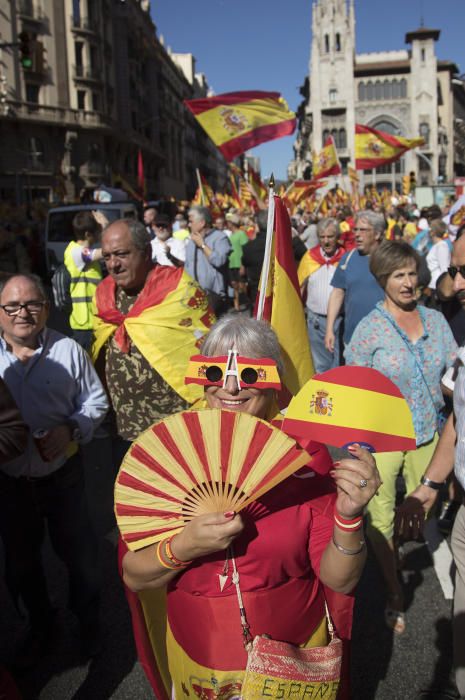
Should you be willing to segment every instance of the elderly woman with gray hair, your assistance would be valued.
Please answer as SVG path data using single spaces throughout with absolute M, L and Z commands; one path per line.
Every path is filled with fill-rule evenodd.
M 339 243 L 340 231 L 339 222 L 334 218 L 325 218 L 318 221 L 317 232 L 319 243 L 308 251 L 301 260 L 298 269 L 298 276 L 302 294 L 306 301 L 307 325 L 311 351 L 315 370 L 318 374 L 339 365 L 340 327 L 341 319 L 340 315 L 334 322 L 333 331 L 335 336 L 334 353 L 330 352 L 325 346 L 325 341 L 328 303 L 331 291 L 331 282 L 338 264 L 345 252 L 344 248 Z
M 344 255 L 341 260 L 331 282 L 333 288 L 328 302 L 327 325 L 325 340 L 325 346 L 331 353 L 335 352 L 336 337 L 333 327 L 343 307 L 344 311 L 344 326 L 343 341 L 345 346 L 349 343 L 352 335 L 358 323 L 373 309 L 377 302 L 383 300 L 383 291 L 370 271 L 369 264 L 371 255 L 385 238 L 386 223 L 383 215 L 374 212 L 369 210 L 356 213 L 354 226 L 355 240 L 356 247 Z
M 351 451 L 351 457 L 333 465 L 324 445 L 312 442 L 306 448 L 313 457 L 310 465 L 287 479 L 260 498 L 251 508 L 241 512 L 212 513 L 194 517 L 181 532 L 170 539 L 170 551 L 180 565 L 170 571 L 160 563 L 155 544 L 126 554 L 123 559 L 124 581 L 134 591 L 167 588 L 167 652 L 170 681 L 162 693 L 157 687 L 157 697 L 165 698 L 172 689 L 175 699 L 200 696 L 197 685 L 201 682 L 202 697 L 211 697 L 222 688 L 227 698 L 239 698 L 247 657 L 243 642 L 229 547 L 234 543 L 234 557 L 240 576 L 243 603 L 253 636 L 267 634 L 273 638 L 304 647 L 321 646 L 327 643 L 324 600 L 328 601 L 339 635 L 347 640 L 350 635 L 352 599 L 339 597 L 352 592 L 361 574 L 365 559 L 365 546 L 360 514 L 381 483 L 372 455 L 356 445 Z M 235 351 L 252 362 L 267 358 L 281 374 L 282 362 L 278 341 L 272 329 L 266 322 L 226 316 L 215 324 L 202 346 L 202 362 L 217 371 L 221 358 Z M 244 380 L 223 371 L 223 384 L 206 384 L 204 407 L 247 413 L 279 426 L 275 388 L 246 384 Z M 348 685 L 338 697 L 348 697 Z M 357 521 L 361 526 L 343 525 Z

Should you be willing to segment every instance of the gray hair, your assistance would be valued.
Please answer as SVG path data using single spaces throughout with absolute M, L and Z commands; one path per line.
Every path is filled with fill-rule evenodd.
M 0 277 L 0 298 L 2 294 L 6 285 L 12 280 L 16 278 L 21 278 L 26 279 L 34 285 L 44 301 L 49 301 L 48 295 L 42 280 L 39 276 L 31 273 L 16 273 L 14 274 L 2 274 Z
M 194 206 L 189 209 L 189 215 L 192 215 L 196 220 L 200 219 L 204 221 L 206 226 L 208 227 L 212 225 L 212 218 L 210 210 L 206 207 L 200 206 Z
M 276 335 L 268 322 L 249 318 L 240 318 L 227 314 L 214 324 L 201 346 L 202 355 L 209 356 L 226 355 L 229 349 L 236 349 L 245 357 L 258 358 L 269 358 L 274 360 L 281 376 L 284 368 L 279 343 Z
M 385 219 L 383 215 L 372 210 L 363 210 L 365 211 L 360 211 L 355 214 L 355 225 L 362 219 L 366 220 L 373 229 L 381 236 L 384 234 L 386 227 L 386 223 Z
M 332 225 L 335 229 L 338 238 L 340 235 L 340 226 L 339 221 L 335 218 L 331 217 L 327 217 L 320 220 L 317 224 L 317 235 L 320 236 L 324 231 Z
M 124 218 L 112 223 L 124 223 L 128 229 L 135 248 L 144 253 L 150 245 L 150 237 L 143 223 L 135 219 Z

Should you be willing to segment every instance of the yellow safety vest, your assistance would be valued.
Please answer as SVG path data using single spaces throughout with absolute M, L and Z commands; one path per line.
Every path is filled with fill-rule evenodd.
M 94 296 L 96 287 L 102 279 L 102 273 L 100 265 L 98 262 L 87 263 L 82 271 L 75 264 L 72 255 L 72 250 L 77 247 L 81 247 L 76 242 L 72 241 L 65 250 L 64 257 L 64 263 L 71 277 L 70 293 L 72 301 L 72 310 L 69 321 L 71 328 L 78 330 L 85 330 L 92 329 L 93 323 L 92 301 Z

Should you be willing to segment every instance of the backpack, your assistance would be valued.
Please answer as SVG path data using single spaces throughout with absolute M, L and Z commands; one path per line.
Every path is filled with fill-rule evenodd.
M 70 314 L 72 310 L 72 301 L 70 292 L 71 280 L 71 276 L 67 268 L 63 262 L 56 269 L 51 280 L 54 300 L 56 308 L 61 311 Z

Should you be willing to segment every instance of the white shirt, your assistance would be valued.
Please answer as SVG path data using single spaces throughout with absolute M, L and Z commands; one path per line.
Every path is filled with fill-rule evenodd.
M 450 263 L 451 252 L 448 244 L 445 240 L 441 240 L 434 244 L 426 256 L 426 262 L 431 274 L 431 280 L 428 286 L 432 289 L 436 289 L 436 284 L 437 280 L 441 274 L 447 271 Z
M 328 301 L 332 290 L 331 283 L 333 277 L 336 269 L 336 265 L 328 265 L 324 264 L 308 277 L 307 286 L 307 295 L 306 306 L 314 313 L 321 315 L 327 315 Z M 323 250 L 319 248 L 324 258 L 325 256 Z
M 185 261 L 185 252 L 186 246 L 185 241 L 171 237 L 162 242 L 156 237 L 151 240 L 152 252 L 152 261 L 156 262 L 160 265 L 171 266 L 175 266 L 165 252 L 164 248 L 167 244 L 172 256 L 184 263 Z

